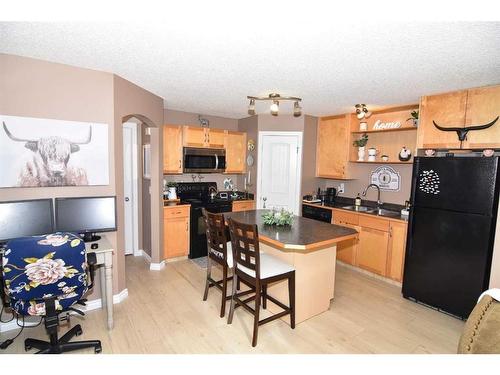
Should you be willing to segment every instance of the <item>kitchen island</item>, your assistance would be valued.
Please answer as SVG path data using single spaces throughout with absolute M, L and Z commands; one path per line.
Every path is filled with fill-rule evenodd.
M 269 226 L 263 223 L 262 214 L 268 210 L 251 210 L 240 212 L 225 213 L 225 217 L 247 224 L 254 224 L 258 226 L 260 250 L 265 253 L 272 255 L 294 266 L 296 273 L 295 277 L 296 323 L 304 321 L 329 309 L 330 301 L 334 296 L 336 256 L 336 243 L 354 238 L 358 235 L 357 231 L 351 228 L 321 222 L 314 220 L 296 216 L 292 226 L 286 227 Z M 288 287 L 285 280 L 268 286 L 268 293 L 286 304 L 288 303 Z M 272 313 L 281 311 L 279 307 L 269 302 L 268 308 Z M 284 320 L 289 321 L 289 317 L 283 317 Z

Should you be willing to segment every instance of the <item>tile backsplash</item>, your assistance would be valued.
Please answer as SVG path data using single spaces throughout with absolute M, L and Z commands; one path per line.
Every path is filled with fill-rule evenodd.
M 243 191 L 245 186 L 238 186 L 238 174 L 229 174 L 211 173 L 207 174 L 200 174 L 202 178 L 201 181 L 198 177 L 198 174 L 190 174 L 168 175 L 164 175 L 164 186 L 168 182 L 172 181 L 179 182 L 193 182 L 192 176 L 196 176 L 194 182 L 217 182 L 217 189 L 220 191 L 224 190 L 223 182 L 226 178 L 230 178 L 232 180 L 234 188 L 238 190 Z

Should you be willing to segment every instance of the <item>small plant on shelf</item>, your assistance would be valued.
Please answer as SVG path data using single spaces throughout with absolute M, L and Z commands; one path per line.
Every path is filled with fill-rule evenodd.
M 274 210 L 266 212 L 262 216 L 264 224 L 268 225 L 285 226 L 290 226 L 293 224 L 294 216 L 293 212 L 286 210 L 282 208 L 280 211 Z
M 406 120 L 407 121 L 412 121 L 412 122 L 414 126 L 418 126 L 419 112 L 418 110 L 415 110 L 410 113 L 411 117 Z
M 353 142 L 353 145 L 357 147 L 358 147 L 358 161 L 364 161 L 365 153 L 365 147 L 368 141 L 368 136 L 365 132 L 361 137 Z
M 177 182 L 173 181 L 168 181 L 166 185 L 168 189 L 168 194 L 167 196 L 169 200 L 176 200 L 177 198 L 176 190 L 177 184 Z

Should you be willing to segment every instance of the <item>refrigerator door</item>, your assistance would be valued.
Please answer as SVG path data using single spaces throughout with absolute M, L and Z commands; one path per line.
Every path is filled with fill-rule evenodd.
M 487 288 L 491 264 L 493 225 L 493 219 L 482 215 L 468 214 L 417 207 L 413 207 L 413 215 L 410 220 L 409 227 L 409 237 L 406 254 L 403 284 L 403 297 L 411 297 L 421 302 L 441 309 L 459 317 L 466 318 L 474 307 L 480 294 Z
M 495 191 L 497 187 L 497 179 L 498 157 L 450 157 L 434 158 L 416 157 L 414 164 L 411 201 L 413 207 L 423 207 L 479 214 L 491 216 L 494 211 L 495 204 Z

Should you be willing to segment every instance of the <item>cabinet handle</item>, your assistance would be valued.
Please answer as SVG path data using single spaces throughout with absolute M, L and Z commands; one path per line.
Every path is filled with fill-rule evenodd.
M 390 227 L 389 230 L 389 237 L 392 237 L 392 227 Z
M 189 229 L 188 226 L 188 222 L 186 220 L 186 233 Z

